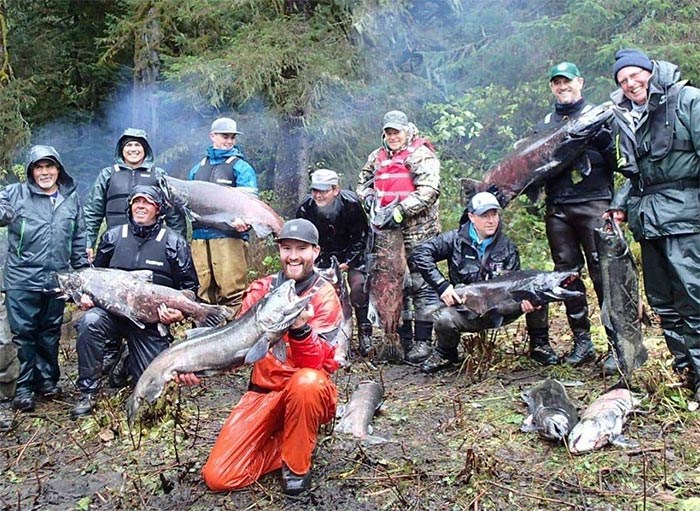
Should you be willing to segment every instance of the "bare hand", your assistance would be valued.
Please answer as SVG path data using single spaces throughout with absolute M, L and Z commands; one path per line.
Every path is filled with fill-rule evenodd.
M 349 267 L 350 266 L 346 263 L 340 263 L 339 268 L 342 271 L 348 271 Z
M 520 305 L 521 305 L 521 309 L 523 313 L 529 313 L 533 312 L 542 308 L 541 306 L 534 306 L 531 302 L 527 300 L 523 300 Z
M 176 373 L 174 381 L 180 384 L 188 386 L 192 386 L 197 385 L 201 383 L 201 379 L 193 373 Z
M 290 328 L 293 329 L 297 329 L 302 327 L 308 323 L 308 321 L 312 318 L 314 314 L 314 308 L 310 303 L 301 313 L 295 321 Z
M 235 218 L 231 223 L 232 227 L 238 232 L 244 232 L 250 229 L 251 225 L 248 224 L 241 219 L 239 218 Z
M 92 264 L 94 260 L 94 249 L 92 248 L 88 248 L 87 247 L 86 252 L 88 263 Z
M 462 299 L 456 292 L 452 284 L 450 284 L 448 288 L 440 295 L 440 298 L 446 305 L 451 306 L 463 303 Z
M 180 310 L 168 308 L 165 304 L 161 304 L 158 308 L 158 314 L 160 322 L 167 325 L 180 321 L 184 319 L 184 315 Z
M 627 216 L 625 210 L 616 209 L 612 209 L 607 211 L 603 214 L 603 218 L 608 219 L 612 218 L 618 225 L 627 220 Z
M 95 305 L 93 301 L 90 296 L 86 294 L 82 294 L 81 297 L 80 302 L 78 305 L 80 309 L 84 311 L 89 310 L 89 309 L 94 307 Z

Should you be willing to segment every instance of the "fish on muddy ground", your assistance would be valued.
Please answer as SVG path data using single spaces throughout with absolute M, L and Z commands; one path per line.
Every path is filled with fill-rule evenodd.
M 559 442 L 564 440 L 578 421 L 578 413 L 576 408 L 570 401 L 563 385 L 558 380 L 547 379 L 524 391 L 521 395 L 528 407 L 529 415 L 524 421 L 520 429 L 525 432 L 536 432 L 543 438 Z
M 463 285 L 455 285 L 455 291 L 463 302 L 457 308 L 469 311 L 479 316 L 489 315 L 493 317 L 495 325 L 500 327 L 499 320 L 503 319 L 498 310 L 504 310 L 504 306 L 517 304 L 524 300 L 530 301 L 534 306 L 581 296 L 582 292 L 566 288 L 578 278 L 577 272 L 556 272 L 532 270 L 521 270 L 509 272 L 489 280 Z
M 333 285 L 340 300 L 343 316 L 342 322 L 339 327 L 328 341 L 335 349 L 334 358 L 342 368 L 348 365 L 349 347 L 352 336 L 354 324 L 353 313 L 353 308 L 350 299 L 350 292 L 346 278 L 340 269 L 340 265 L 336 257 L 332 255 L 331 260 L 331 267 L 317 270 L 323 278 Z
M 180 290 L 152 283 L 152 272 L 148 270 L 128 271 L 109 268 L 87 268 L 76 271 L 57 273 L 58 288 L 64 297 L 71 298 L 78 304 L 83 293 L 90 296 L 95 305 L 111 313 L 129 320 L 142 330 L 146 324 L 158 324 L 160 332 L 165 334 L 165 326 L 159 323 L 158 308 L 164 305 L 169 308 L 179 310 L 187 317 L 192 317 L 198 327 L 215 326 L 231 318 L 231 310 L 224 306 L 212 305 L 197 302 L 195 292 L 188 290 Z
M 648 352 L 643 343 L 642 323 L 643 305 L 639 288 L 637 268 L 621 229 L 615 221 L 607 219 L 602 227 L 594 231 L 596 247 L 599 256 L 603 293 L 601 312 L 602 323 L 611 333 L 611 339 L 614 349 L 614 356 L 621 378 L 621 383 L 628 384 L 634 370 L 642 366 L 648 358 Z
M 608 123 L 613 118 L 613 106 L 611 101 L 590 109 L 577 118 L 571 120 L 563 125 L 554 125 L 547 131 L 533 135 L 518 144 L 514 150 L 502 158 L 495 166 L 488 170 L 481 181 L 466 179 L 463 182 L 464 193 L 468 196 L 481 191 L 490 191 L 495 188 L 506 204 L 525 191 L 531 191 L 534 199 L 539 192 L 539 186 L 575 163 L 583 175 L 590 173 L 590 162 L 584 153 L 590 142 L 604 124 Z
M 633 448 L 638 447 L 638 443 L 627 439 L 622 434 L 622 429 L 628 415 L 638 403 L 629 390 L 625 388 L 617 388 L 602 395 L 591 404 L 581 413 L 580 420 L 569 434 L 568 441 L 568 449 L 575 454 L 579 454 L 600 448 L 609 443 L 620 447 Z
M 376 360 L 399 363 L 403 360 L 404 355 L 398 332 L 403 304 L 403 296 L 404 282 L 407 271 L 407 263 L 403 235 L 401 229 L 381 229 L 377 226 L 383 225 L 386 216 L 392 214 L 394 203 L 382 208 L 376 208 L 371 215 L 367 259 L 369 295 L 369 312 L 368 316 L 375 326 L 380 327 L 383 333 L 382 342 L 372 348 Z M 369 353 L 361 353 L 364 357 Z
M 341 405 L 338 409 L 337 416 L 340 417 L 334 428 L 334 432 L 338 434 L 348 434 L 369 443 L 381 443 L 387 441 L 380 437 L 373 436 L 371 423 L 374 415 L 381 405 L 383 401 L 383 389 L 381 385 L 373 381 L 362 381 L 357 386 L 346 405 Z
M 232 224 L 234 219 L 239 218 L 252 227 L 258 237 L 262 239 L 271 233 L 278 234 L 282 227 L 284 220 L 269 206 L 258 198 L 250 191 L 240 188 L 232 187 L 204 181 L 186 181 L 166 176 L 161 179 L 160 184 L 168 201 L 178 209 L 184 211 L 195 221 L 203 225 L 227 231 L 235 230 Z
M 179 373 L 215 372 L 246 364 L 251 364 L 263 358 L 270 348 L 279 360 L 286 360 L 286 346 L 280 341 L 283 335 L 309 303 L 313 294 L 302 297 L 295 295 L 294 281 L 288 280 L 273 290 L 240 317 L 224 326 L 197 331 L 193 336 L 184 341 L 174 344 L 159 354 L 143 372 L 127 402 L 127 413 L 130 424 L 134 422 L 140 403 L 144 400 L 150 404 L 160 396 L 166 384 Z

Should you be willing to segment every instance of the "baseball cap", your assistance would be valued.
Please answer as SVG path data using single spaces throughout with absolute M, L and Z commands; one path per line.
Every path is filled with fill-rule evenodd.
M 407 115 L 403 111 L 394 110 L 386 113 L 383 119 L 383 130 L 388 128 L 392 128 L 398 130 L 405 130 L 409 128 L 409 123 Z
M 549 81 L 553 80 L 556 76 L 562 76 L 570 80 L 576 78 L 581 77 L 580 71 L 576 65 L 572 63 L 568 62 L 561 62 L 551 68 L 549 75 Z
M 212 123 L 210 131 L 212 133 L 239 134 L 243 133 L 237 130 L 237 124 L 232 118 L 222 117 L 217 119 Z
M 496 197 L 489 192 L 480 192 L 474 195 L 470 201 L 468 211 L 479 216 L 493 209 L 501 210 L 501 207 Z
M 275 240 L 277 242 L 287 239 L 296 240 L 318 246 L 319 242 L 319 234 L 315 225 L 308 220 L 304 219 L 293 219 L 285 222 L 278 236 Z
M 334 171 L 329 169 L 320 169 L 312 173 L 311 178 L 311 182 L 310 189 L 325 191 L 331 189 L 332 186 L 338 186 L 339 182 L 338 174 Z

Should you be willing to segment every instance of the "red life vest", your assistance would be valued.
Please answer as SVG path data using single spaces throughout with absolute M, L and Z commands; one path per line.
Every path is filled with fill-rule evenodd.
M 418 148 L 424 145 L 433 152 L 432 146 L 428 140 L 421 138 L 416 138 L 409 146 L 390 157 L 383 146 L 378 153 L 375 162 L 376 168 L 374 178 L 374 187 L 380 207 L 384 207 L 396 199 L 400 202 L 416 189 L 411 173 L 406 161 Z

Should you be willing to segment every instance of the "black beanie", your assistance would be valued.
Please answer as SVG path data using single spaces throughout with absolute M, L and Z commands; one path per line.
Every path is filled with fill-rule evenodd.
M 617 75 L 620 70 L 625 67 L 634 66 L 652 72 L 653 70 L 653 65 L 650 59 L 641 50 L 628 48 L 619 50 L 615 55 L 616 60 L 613 69 L 613 77 L 617 84 Z

